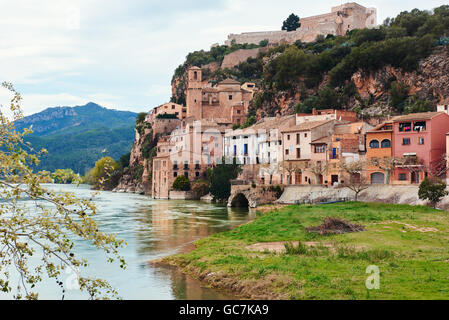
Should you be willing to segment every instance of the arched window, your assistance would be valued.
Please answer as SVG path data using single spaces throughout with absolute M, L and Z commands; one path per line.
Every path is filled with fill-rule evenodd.
M 383 148 L 391 148 L 391 141 L 388 139 L 384 139 L 383 141 L 382 139 L 381 146 Z
M 379 141 L 377 140 L 371 140 L 369 145 L 371 149 L 372 148 L 379 148 Z
M 198 76 L 197 71 L 194 71 L 194 80 L 197 80 Z

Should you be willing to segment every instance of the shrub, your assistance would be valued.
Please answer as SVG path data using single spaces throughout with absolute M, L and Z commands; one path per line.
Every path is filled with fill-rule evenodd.
M 444 197 L 448 195 L 448 192 L 444 189 L 446 189 L 446 184 L 440 179 L 436 177 L 430 178 L 425 178 L 421 183 L 419 187 L 418 195 L 421 200 L 427 200 L 430 202 L 431 206 L 435 208 L 438 202 Z
M 209 193 L 209 184 L 207 181 L 201 180 L 197 180 L 192 183 L 191 189 L 194 193 L 196 198 L 199 198 Z
M 180 176 L 178 176 L 173 183 L 173 189 L 179 191 L 189 191 L 190 189 L 191 188 L 189 179 L 186 176 L 182 175 Z

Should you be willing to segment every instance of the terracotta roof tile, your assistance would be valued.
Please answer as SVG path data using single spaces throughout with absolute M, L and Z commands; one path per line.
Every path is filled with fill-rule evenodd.
M 445 113 L 443 112 L 423 112 L 421 113 L 416 113 L 405 115 L 397 116 L 392 118 L 393 123 L 394 122 L 403 121 L 422 120 L 427 120 L 431 119 L 436 116 L 443 114 Z

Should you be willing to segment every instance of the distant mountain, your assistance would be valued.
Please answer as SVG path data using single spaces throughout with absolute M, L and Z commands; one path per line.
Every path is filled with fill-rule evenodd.
M 41 112 L 23 118 L 15 123 L 15 127 L 20 130 L 32 126 L 33 134 L 26 136 L 26 141 L 31 143 L 33 148 L 37 150 L 44 148 L 48 149 L 48 154 L 42 157 L 37 169 L 52 171 L 59 168 L 72 168 L 76 173 L 84 174 L 86 170 L 93 167 L 98 158 L 109 156 L 116 159 L 130 151 L 134 138 L 134 130 L 137 113 L 108 109 L 91 102 L 83 106 L 48 108 Z

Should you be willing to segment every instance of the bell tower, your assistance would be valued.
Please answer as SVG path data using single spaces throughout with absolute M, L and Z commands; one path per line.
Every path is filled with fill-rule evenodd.
M 188 77 L 186 99 L 187 113 L 187 117 L 193 116 L 196 121 L 202 118 L 202 72 L 199 67 L 193 66 L 188 69 Z

